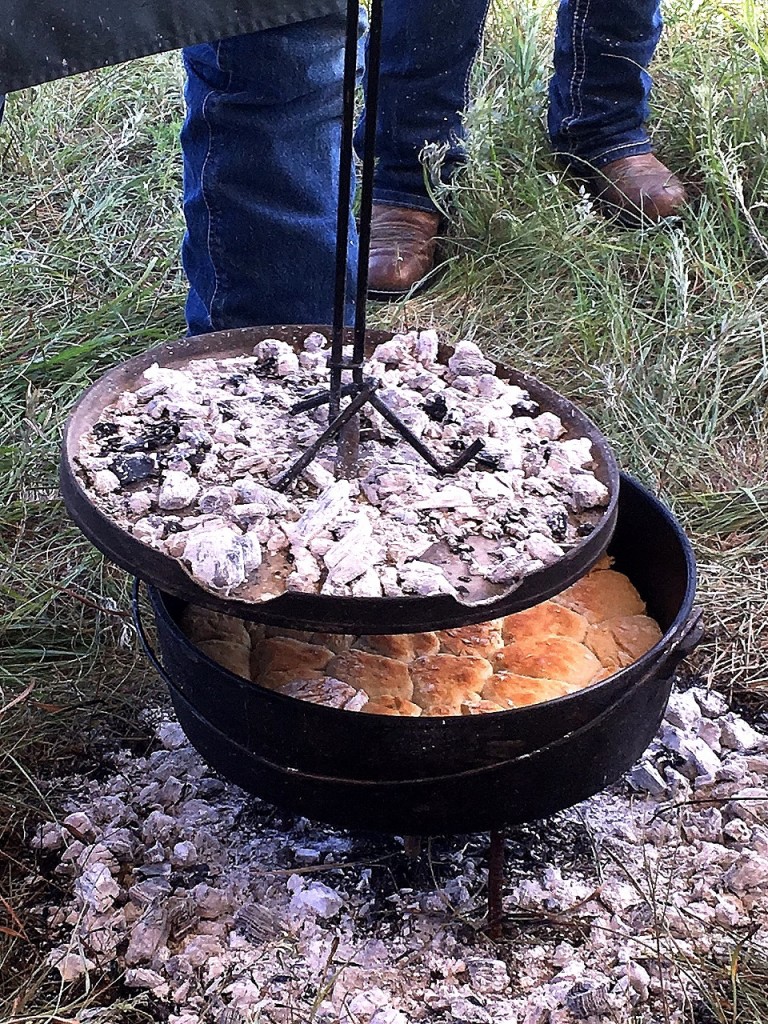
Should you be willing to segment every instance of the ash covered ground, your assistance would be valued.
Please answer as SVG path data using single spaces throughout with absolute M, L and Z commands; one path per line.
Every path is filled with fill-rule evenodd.
M 110 754 L 100 780 L 68 779 L 70 795 L 60 820 L 43 823 L 33 840 L 43 867 L 68 894 L 65 902 L 37 907 L 42 929 L 51 937 L 50 968 L 76 987 L 106 976 L 117 979 L 156 1019 L 175 1024 L 313 1021 L 322 1024 L 403 1024 L 425 1020 L 442 1024 L 566 1024 L 578 1020 L 617 1022 L 691 1021 L 696 992 L 696 963 L 702 957 L 727 963 L 734 947 L 748 936 L 754 947 L 768 952 L 768 737 L 731 711 L 719 694 L 697 687 L 674 693 L 663 726 L 643 759 L 621 783 L 559 816 L 507 831 L 503 940 L 492 943 L 485 931 L 488 835 L 426 840 L 419 858 L 407 857 L 402 839 L 342 832 L 281 812 L 214 776 L 170 719 L 156 726 L 156 749 L 145 758 L 123 750 Z M 109 1008 L 94 1007 L 80 1015 L 80 1021 L 111 1020 Z

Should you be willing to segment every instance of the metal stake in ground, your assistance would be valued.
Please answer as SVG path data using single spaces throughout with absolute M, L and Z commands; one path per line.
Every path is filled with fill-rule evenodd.
M 502 939 L 503 900 L 503 889 L 505 850 L 504 833 L 500 831 L 492 831 L 490 835 L 489 849 L 487 899 L 488 904 L 487 923 L 489 937 L 496 942 Z

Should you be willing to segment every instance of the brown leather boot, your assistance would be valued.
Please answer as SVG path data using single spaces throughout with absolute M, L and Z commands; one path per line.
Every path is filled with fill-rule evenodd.
M 604 208 L 624 223 L 634 225 L 645 223 L 657 223 L 667 218 L 680 214 L 687 201 L 687 193 L 681 181 L 661 162 L 651 153 L 624 157 L 589 173 L 588 181 L 589 190 Z
M 432 212 L 374 203 L 372 210 L 368 289 L 371 296 L 387 298 L 405 294 L 433 268 L 436 240 L 440 223 L 440 215 Z

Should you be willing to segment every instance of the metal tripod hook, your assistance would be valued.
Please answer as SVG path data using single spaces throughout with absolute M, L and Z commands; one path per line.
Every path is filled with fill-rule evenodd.
M 344 357 L 345 315 L 350 229 L 357 52 L 360 0 L 348 0 L 347 6 L 337 220 L 337 236 L 335 260 L 334 305 L 331 347 L 329 392 L 298 402 L 291 411 L 295 414 L 329 403 L 328 427 L 290 468 L 272 482 L 277 489 L 284 490 L 316 456 L 324 445 L 338 435 L 336 466 L 337 477 L 352 478 L 357 474 L 360 430 L 359 413 L 366 404 L 371 404 L 424 459 L 439 476 L 456 473 L 483 449 L 483 440 L 477 439 L 448 464 L 442 464 L 429 449 L 375 393 L 380 384 L 363 379 L 365 349 L 368 277 L 375 163 L 375 153 L 382 36 L 382 0 L 370 1 L 366 76 L 365 119 L 360 196 L 360 215 L 352 356 Z M 350 403 L 342 411 L 341 398 L 352 395 Z M 352 383 L 343 383 L 343 372 L 351 372 Z

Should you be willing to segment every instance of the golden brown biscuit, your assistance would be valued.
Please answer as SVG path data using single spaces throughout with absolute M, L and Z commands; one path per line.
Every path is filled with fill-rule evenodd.
M 567 637 L 549 637 L 542 640 L 530 638 L 506 646 L 495 655 L 493 664 L 495 672 L 509 672 L 523 676 L 548 679 L 558 679 L 571 686 L 581 687 L 589 683 L 601 666 L 597 658 L 585 645 Z
M 479 699 L 483 687 L 492 674 L 491 665 L 486 659 L 470 655 L 437 654 L 416 659 L 411 666 L 411 677 L 413 681 L 413 698 L 428 714 L 436 706 L 452 709 L 439 713 L 460 714 L 462 703 Z
M 612 675 L 622 667 L 620 651 L 614 635 L 607 622 L 590 625 L 585 636 L 584 643 L 596 656 L 603 670 L 609 671 Z M 592 681 L 596 681 L 601 669 L 597 669 Z
M 457 713 L 454 703 L 436 703 L 426 707 L 423 712 L 423 717 L 451 717 L 460 713 L 460 708 Z
M 325 678 L 325 673 L 319 670 L 305 670 L 298 676 L 296 670 L 284 671 L 273 671 L 265 672 L 257 667 L 254 672 L 254 663 L 251 659 L 251 680 L 258 685 L 268 689 L 280 692 L 295 683 L 311 683 L 320 682 Z
M 604 667 L 597 672 L 591 681 L 589 686 L 609 678 L 618 670 Z
M 246 680 L 250 680 L 250 648 L 226 639 L 218 640 L 203 640 L 197 643 L 198 649 L 218 664 L 234 674 Z
M 350 705 L 352 710 L 357 710 L 368 702 L 363 694 L 363 700 L 356 700 L 360 692 L 348 684 L 325 675 L 317 680 L 295 679 L 279 688 L 279 692 L 291 697 L 320 705 L 342 709 Z
M 502 626 L 503 620 L 496 619 L 485 622 L 441 631 L 437 634 L 441 653 L 450 654 L 458 656 L 467 655 L 474 655 L 490 659 L 495 652 L 503 647 Z
M 610 569 L 590 573 L 566 590 L 552 598 L 554 602 L 580 613 L 592 623 L 600 622 L 610 618 L 628 615 L 643 615 L 646 610 L 644 602 L 628 578 L 620 573 Z
M 262 634 L 269 638 L 285 638 L 297 640 L 304 643 L 324 647 L 334 653 L 340 653 L 348 649 L 356 638 L 350 635 L 321 632 L 310 632 L 274 627 L 265 627 L 261 626 Z
M 405 662 L 409 662 L 420 656 L 437 653 L 439 649 L 439 643 L 437 635 L 431 632 L 416 634 L 382 635 L 368 635 L 357 638 L 353 645 L 354 649 L 368 652 Z
M 401 712 L 392 707 L 388 706 L 377 701 L 370 701 L 361 709 L 361 713 L 395 717 L 402 717 Z
M 371 700 L 377 701 L 383 694 L 410 700 L 413 695 L 413 686 L 407 667 L 403 662 L 362 651 L 351 650 L 333 658 L 326 666 L 326 673 L 366 692 Z
M 465 716 L 478 715 L 497 712 L 510 709 L 514 706 L 508 700 L 502 703 L 485 699 L 474 702 L 466 702 L 461 705 L 461 714 Z
M 276 678 L 276 674 L 297 679 L 313 678 L 312 672 L 321 672 L 333 656 L 332 652 L 322 647 L 286 637 L 270 637 L 253 647 L 251 657 L 251 679 L 263 685 L 273 685 L 264 681 Z
M 417 704 L 402 698 L 383 695 L 375 701 L 369 701 L 361 710 L 365 713 L 407 717 L 418 717 L 422 715 L 422 709 Z
M 309 635 L 309 642 L 318 645 L 323 646 L 334 653 L 341 653 L 349 649 L 356 638 L 353 635 L 316 632 Z
M 501 672 L 496 674 L 484 688 L 483 695 L 485 700 L 513 707 L 522 707 L 551 700 L 573 691 L 576 688 L 558 680 L 543 678 L 535 678 L 513 673 Z
M 189 604 L 185 607 L 180 618 L 180 625 L 182 630 L 189 639 L 198 644 L 202 641 L 231 641 L 244 646 L 250 646 L 250 640 L 248 631 L 244 622 L 238 618 Z
M 610 554 L 603 554 L 593 566 L 590 570 L 590 572 L 604 571 L 613 567 L 615 560 Z
M 515 642 L 529 638 L 544 638 L 550 636 L 565 636 L 580 642 L 584 640 L 589 623 L 585 617 L 580 613 L 550 600 L 505 617 L 503 621 L 503 635 L 506 643 Z
M 657 622 L 647 615 L 638 615 L 613 618 L 609 620 L 612 629 L 618 644 L 628 659 L 627 664 L 632 664 L 654 646 L 661 641 L 663 634 Z
M 591 626 L 586 635 L 585 643 L 597 656 L 603 667 L 617 670 L 631 665 L 661 640 L 662 634 L 658 624 L 646 615 L 635 615 L 609 619 L 604 622 Z

